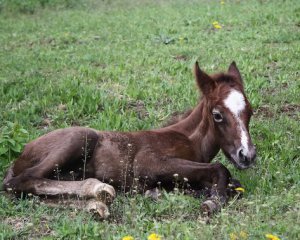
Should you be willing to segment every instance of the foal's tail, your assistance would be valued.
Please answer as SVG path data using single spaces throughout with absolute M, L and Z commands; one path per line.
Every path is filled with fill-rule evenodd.
M 10 180 L 12 179 L 14 174 L 13 173 L 13 166 L 11 166 L 7 171 L 3 181 L 2 190 L 7 190 L 8 185 L 7 185 Z

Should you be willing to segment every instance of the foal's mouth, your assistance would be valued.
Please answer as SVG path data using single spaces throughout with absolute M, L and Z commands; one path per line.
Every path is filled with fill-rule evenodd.
M 255 164 L 255 159 L 245 161 L 244 159 L 238 159 L 234 156 L 230 156 L 229 160 L 232 162 L 237 169 L 242 170 L 250 168 L 254 166 Z
M 240 170 L 242 170 L 250 168 L 254 166 L 256 164 L 254 162 L 250 163 L 251 164 L 246 165 L 239 163 L 234 162 L 235 167 Z

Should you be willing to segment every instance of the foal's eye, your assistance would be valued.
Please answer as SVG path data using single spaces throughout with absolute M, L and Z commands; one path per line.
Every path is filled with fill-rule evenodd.
M 223 117 L 221 113 L 217 111 L 214 111 L 212 112 L 213 116 L 215 122 L 222 122 L 223 121 Z

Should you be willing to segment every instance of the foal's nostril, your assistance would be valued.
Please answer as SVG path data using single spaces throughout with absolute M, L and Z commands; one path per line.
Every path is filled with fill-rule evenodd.
M 245 156 L 243 152 L 243 149 L 240 149 L 238 152 L 238 154 L 239 158 L 244 160 L 245 158 Z
M 245 154 L 243 148 L 242 148 L 238 150 L 238 156 L 240 160 L 241 161 L 245 164 L 249 164 L 250 162 L 250 158 L 246 155 Z

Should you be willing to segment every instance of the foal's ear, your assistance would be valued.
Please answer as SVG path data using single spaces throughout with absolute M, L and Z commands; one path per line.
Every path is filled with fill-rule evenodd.
M 196 81 L 200 89 L 204 95 L 209 93 L 215 86 L 215 83 L 213 79 L 199 68 L 199 67 L 197 60 L 194 66 L 194 73 Z
M 240 81 L 241 84 L 243 84 L 243 81 L 239 70 L 234 60 L 230 65 L 228 71 L 228 73 L 236 77 L 238 81 Z

